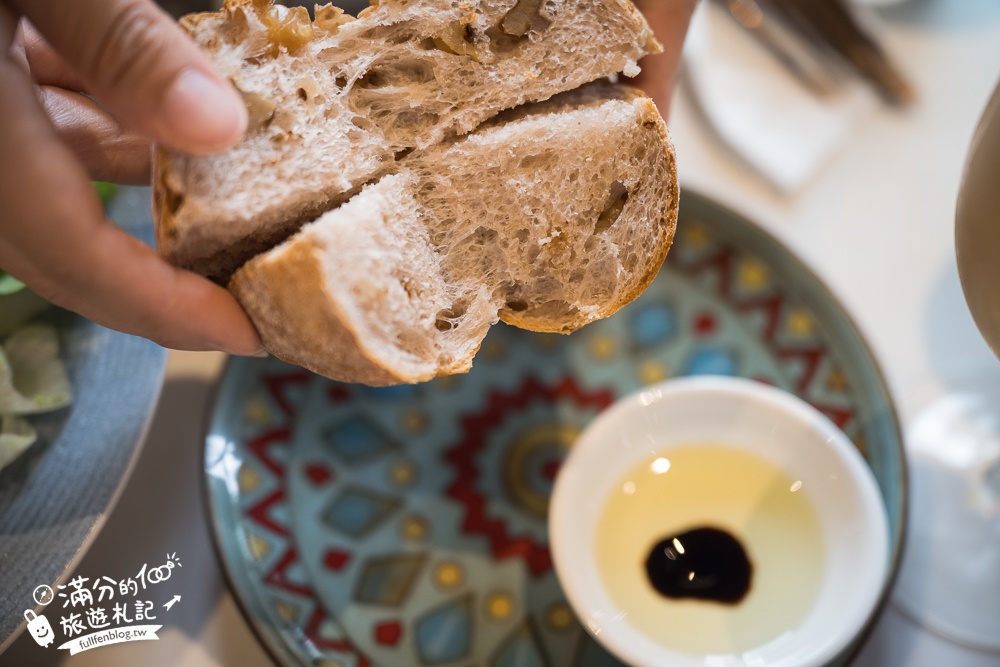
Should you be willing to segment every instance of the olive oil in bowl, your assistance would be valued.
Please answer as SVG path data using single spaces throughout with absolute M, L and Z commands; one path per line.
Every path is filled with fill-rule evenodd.
M 823 579 L 825 548 L 822 528 L 805 486 L 768 460 L 747 451 L 714 444 L 676 446 L 633 467 L 608 494 L 596 528 L 596 561 L 607 591 L 625 620 L 649 637 L 674 650 L 703 655 L 740 653 L 764 644 L 793 629 L 812 607 Z

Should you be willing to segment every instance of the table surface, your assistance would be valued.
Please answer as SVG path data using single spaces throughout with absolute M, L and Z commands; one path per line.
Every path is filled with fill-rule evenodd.
M 677 151 L 682 187 L 698 190 L 753 219 L 796 251 L 840 298 L 872 346 L 897 402 L 913 387 L 939 378 L 1000 369 L 976 331 L 962 297 L 953 251 L 953 216 L 964 160 L 978 117 L 1000 76 L 1000 4 L 994 0 L 912 0 L 881 12 L 885 42 L 920 88 L 920 104 L 904 112 L 880 107 L 859 126 L 846 147 L 809 187 L 794 196 L 781 195 L 719 145 L 681 89 L 669 120 Z M 180 597 L 184 612 L 162 628 L 159 641 L 133 642 L 75 655 L 38 648 L 25 632 L 0 659 L 0 665 L 56 665 L 116 667 L 122 665 L 214 667 L 270 664 L 222 579 L 207 527 L 201 484 L 201 440 L 212 389 L 224 361 L 220 354 L 175 352 L 170 355 L 166 382 L 141 458 L 117 506 L 77 571 L 85 577 L 128 571 L 176 552 L 183 565 L 170 589 Z M 998 667 L 1000 655 L 967 650 L 924 630 L 891 605 L 885 609 L 854 667 Z

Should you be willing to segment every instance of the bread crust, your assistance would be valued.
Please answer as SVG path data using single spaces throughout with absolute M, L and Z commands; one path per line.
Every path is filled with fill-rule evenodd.
M 236 273 L 229 284 L 229 289 L 240 302 L 260 331 L 269 351 L 283 360 L 335 380 L 378 386 L 420 382 L 434 378 L 435 372 L 413 373 L 401 368 L 390 367 L 376 355 L 371 354 L 364 344 L 364 338 L 352 325 L 352 319 L 341 310 L 337 301 L 328 291 L 316 247 L 309 243 L 291 244 L 286 261 L 278 263 L 254 260 L 245 269 Z M 267 285 L 266 291 L 261 291 L 260 285 Z

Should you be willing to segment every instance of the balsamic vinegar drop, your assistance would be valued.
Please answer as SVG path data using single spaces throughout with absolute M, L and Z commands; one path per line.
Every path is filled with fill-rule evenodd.
M 743 599 L 750 589 L 753 568 L 740 541 L 726 531 L 708 527 L 701 527 L 665 538 L 653 546 L 645 562 L 646 572 L 652 587 L 667 598 L 691 598 L 728 604 L 737 604 Z

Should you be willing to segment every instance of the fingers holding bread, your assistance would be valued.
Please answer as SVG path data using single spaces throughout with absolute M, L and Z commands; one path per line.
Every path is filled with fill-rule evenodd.
M 627 0 L 384 0 L 352 19 L 331 8 L 317 7 L 316 17 L 257 1 L 229 0 L 222 12 L 192 17 L 185 24 L 245 97 L 252 129 L 242 143 L 218 156 L 192 157 L 160 150 L 156 158 L 154 203 L 160 252 L 174 263 L 226 283 L 248 311 L 270 353 L 334 379 L 378 385 L 418 382 L 468 369 L 489 327 L 500 319 L 526 329 L 566 333 L 611 314 L 640 294 L 658 271 L 673 238 L 678 198 L 673 151 L 653 101 L 634 89 L 596 80 L 621 71 L 635 75 L 637 59 L 660 48 L 642 17 Z
M 148 247 L 109 221 L 86 173 L 44 115 L 34 85 L 23 68 L 10 59 L 0 59 L 0 123 L 9 130 L 0 133 L 0 222 L 0 266 L 50 302 L 76 312 L 104 326 L 149 338 L 167 346 L 188 349 L 222 349 L 237 354 L 252 354 L 260 350 L 260 341 L 250 321 L 231 294 L 205 279 L 167 264 Z M 6 49 L 16 23 L 6 5 L 0 3 L 0 48 Z
M 124 124 L 166 146 L 197 153 L 219 150 L 239 140 L 246 122 L 245 113 L 238 97 L 224 79 L 220 78 L 204 53 L 179 30 L 171 18 L 151 0 L 9 0 L 27 17 L 56 53 L 71 66 L 88 92 L 96 97 Z

